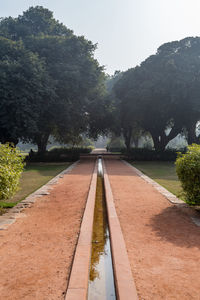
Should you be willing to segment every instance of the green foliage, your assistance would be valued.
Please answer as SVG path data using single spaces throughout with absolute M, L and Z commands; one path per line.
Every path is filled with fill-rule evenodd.
M 23 15 L 20 15 L 16 18 L 9 17 L 1 19 L 0 26 L 0 35 L 4 36 L 13 40 L 19 40 L 28 36 L 33 35 L 51 35 L 68 36 L 72 34 L 72 31 L 67 28 L 64 25 L 53 18 L 53 13 L 47 9 L 41 6 L 37 6 L 33 7 L 30 7 L 27 11 L 23 12 Z
M 37 128 L 36 120 L 41 109 L 41 103 L 43 103 L 43 98 L 48 96 L 50 99 L 50 95 L 47 91 L 52 90 L 46 85 L 49 85 L 48 75 L 44 69 L 44 64 L 38 57 L 38 56 L 30 51 L 26 50 L 22 42 L 15 42 L 2 37 L 0 37 L 0 55 L 1 59 L 0 66 L 0 93 L 1 97 L 0 108 L 0 143 L 10 142 L 17 143 L 19 138 L 26 139 L 31 135 L 33 135 Z
M 94 57 L 94 53 L 96 46 L 82 36 L 77 36 L 65 26 L 53 18 L 53 13 L 41 6 L 31 7 L 21 15 L 16 18 L 5 18 L 0 20 L 0 52 L 2 60 L 0 75 L 0 91 L 2 95 L 2 101 L 0 105 L 0 141 L 17 143 L 19 139 L 26 141 L 30 141 L 38 146 L 38 152 L 45 152 L 50 134 L 60 141 L 63 137 L 77 140 L 82 133 L 87 131 L 89 127 L 94 127 L 93 123 L 99 116 L 104 114 L 104 104 L 101 100 L 100 110 L 95 114 L 98 101 L 103 99 L 105 89 L 104 86 L 104 74 L 103 69 Z
M 1 201 L 0 204 L 0 208 L 4 209 L 8 208 L 12 208 L 19 202 L 5 202 Z
M 23 170 L 24 165 L 23 161 L 24 159 L 21 155 L 19 150 L 10 146 L 7 144 L 3 145 L 0 145 L 0 200 L 4 200 L 14 195 L 18 188 L 20 177 Z
M 122 150 L 122 154 L 123 153 L 128 156 L 127 157 L 128 160 L 139 161 L 175 161 L 177 157 L 177 154 L 175 150 L 170 150 L 160 151 L 152 150 L 144 148 L 131 148 L 128 153 L 126 153 L 126 149 Z
M 115 147 L 111 146 L 113 147 L 107 147 L 108 151 L 114 153 L 125 153 L 126 152 L 126 148 L 122 147 Z
M 151 134 L 154 144 L 154 148 L 160 151 L 164 151 L 168 143 L 180 133 L 185 134 L 189 144 L 193 142 L 197 142 L 196 131 L 196 127 L 197 123 L 200 119 L 200 104 L 199 100 L 200 94 L 200 79 L 199 75 L 200 69 L 200 37 L 190 37 L 182 40 L 164 44 L 158 48 L 157 53 L 147 58 L 141 65 L 124 72 L 117 82 L 114 85 L 113 89 L 116 96 L 115 104 L 119 112 L 119 116 L 118 121 L 121 127 L 121 131 L 124 136 L 127 147 L 131 144 L 132 129 L 135 123 L 138 127 Z
M 196 144 L 192 144 L 191 146 L 188 146 L 188 151 L 184 154 L 179 153 L 178 157 L 176 161 L 176 171 L 178 176 L 180 180 L 184 191 L 186 195 L 186 202 L 191 205 L 200 205 L 200 146 Z
M 44 153 L 37 153 L 33 152 L 29 154 L 28 160 L 32 162 L 68 162 L 75 161 L 79 159 L 81 153 L 84 154 L 88 154 L 92 151 L 92 147 L 82 148 L 77 147 L 73 148 L 68 148 L 60 147 L 58 148 L 54 148 L 51 150 Z

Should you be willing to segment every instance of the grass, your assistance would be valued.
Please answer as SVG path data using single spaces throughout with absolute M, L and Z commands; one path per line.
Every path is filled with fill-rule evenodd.
M 13 207 L 19 202 L 26 198 L 27 196 L 35 191 L 65 169 L 71 164 L 69 163 L 31 163 L 26 166 L 21 178 L 20 183 L 20 190 L 11 198 L 7 200 L 1 201 L 0 202 L 0 215 L 6 208 L 10 208 Z
M 149 162 L 132 162 L 132 165 L 139 169 L 140 170 L 145 174 L 151 178 L 181 199 L 184 200 L 183 190 L 182 189 L 181 184 L 176 174 L 174 162 L 161 162 L 151 161 Z

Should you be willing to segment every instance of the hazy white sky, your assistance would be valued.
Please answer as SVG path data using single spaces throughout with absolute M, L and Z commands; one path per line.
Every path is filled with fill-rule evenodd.
M 116 70 L 126 70 L 140 63 L 151 54 L 155 53 L 157 48 L 162 44 L 169 41 L 178 40 L 188 36 L 200 36 L 200 0 L 36 0 L 0 0 L 0 17 L 12 16 L 16 16 L 31 6 L 40 5 L 50 9 L 54 12 L 54 17 L 62 22 L 71 29 L 78 35 L 83 35 L 94 43 L 98 43 L 98 49 L 95 56 L 99 61 L 101 65 L 105 65 L 107 72 L 111 74 Z

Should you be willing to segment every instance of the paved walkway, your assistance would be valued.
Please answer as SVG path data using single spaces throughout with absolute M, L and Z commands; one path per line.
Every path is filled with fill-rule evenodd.
M 131 168 L 120 161 L 115 160 L 107 160 L 106 165 L 110 181 L 114 196 L 115 203 L 128 251 L 129 258 L 139 297 L 140 300 L 168 300 L 177 299 L 183 300 L 200 299 L 200 227 L 198 227 L 191 222 L 190 218 L 173 205 L 149 184 L 137 176 Z
M 106 165 L 114 197 L 117 212 L 124 236 L 132 271 L 140 300 L 171 300 L 176 299 L 181 300 L 200 299 L 200 228 L 191 222 L 190 218 L 176 207 L 168 202 L 160 193 L 134 173 L 133 169 L 118 160 L 107 160 Z M 0 300 L 64 300 L 69 274 L 75 248 L 94 166 L 94 161 L 84 160 L 75 167 L 71 173 L 64 176 L 49 194 L 38 199 L 31 208 L 26 208 L 24 217 L 19 219 L 6 230 L 0 231 Z
M 103 154 L 107 153 L 107 149 L 105 148 L 97 148 L 93 149 L 94 150 L 90 153 L 95 154 Z
M 94 161 L 90 161 L 84 160 L 74 168 L 70 174 L 65 175 L 48 195 L 38 199 L 31 208 L 25 210 L 26 217 L 20 218 L 6 230 L 0 231 L 0 300 L 59 300 L 64 299 L 70 269 L 84 209 L 89 188 L 92 173 L 94 166 Z

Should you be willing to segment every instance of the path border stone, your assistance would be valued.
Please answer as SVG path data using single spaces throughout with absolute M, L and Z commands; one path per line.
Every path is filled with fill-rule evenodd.
M 50 190 L 52 189 L 54 185 L 58 183 L 59 179 L 64 177 L 64 175 L 70 173 L 75 166 L 80 162 L 76 160 L 76 162 L 72 164 L 53 178 L 44 185 L 34 192 L 28 196 L 27 197 L 12 208 L 6 213 L 0 216 L 0 230 L 4 230 L 8 228 L 9 226 L 15 222 L 17 218 L 24 217 L 26 216 L 25 213 L 22 213 L 23 210 L 28 207 L 31 207 L 36 200 L 41 197 L 45 195 L 48 195 Z
M 97 177 L 97 161 L 96 161 L 90 185 L 88 196 L 84 213 L 81 225 L 80 232 L 76 249 L 72 266 L 69 282 L 66 294 L 65 300 L 87 300 L 88 285 L 91 255 L 92 239 L 93 227 L 94 211 L 96 195 Z
M 186 203 L 182 200 L 180 199 L 170 192 L 165 188 L 143 173 L 128 162 L 124 160 L 120 160 L 129 167 L 133 169 L 136 174 L 144 180 L 151 185 L 160 193 L 171 203 L 178 207 L 181 211 L 189 216 L 191 220 L 196 226 L 200 226 L 200 219 L 199 215 L 195 209 L 191 207 Z
M 108 218 L 110 233 L 112 256 L 114 274 L 116 291 L 117 299 L 120 300 L 138 300 L 138 297 L 135 284 L 131 270 L 130 263 L 129 261 L 125 243 L 120 224 L 116 211 L 114 201 L 113 195 L 106 168 L 104 160 L 102 160 L 103 164 L 104 176 L 104 180 L 106 199 Z
M 137 175 L 150 184 L 168 200 L 173 204 L 185 204 L 185 202 L 177 197 L 162 186 L 146 175 L 129 163 L 127 161 L 123 160 L 122 161 L 122 162 L 133 169 Z

